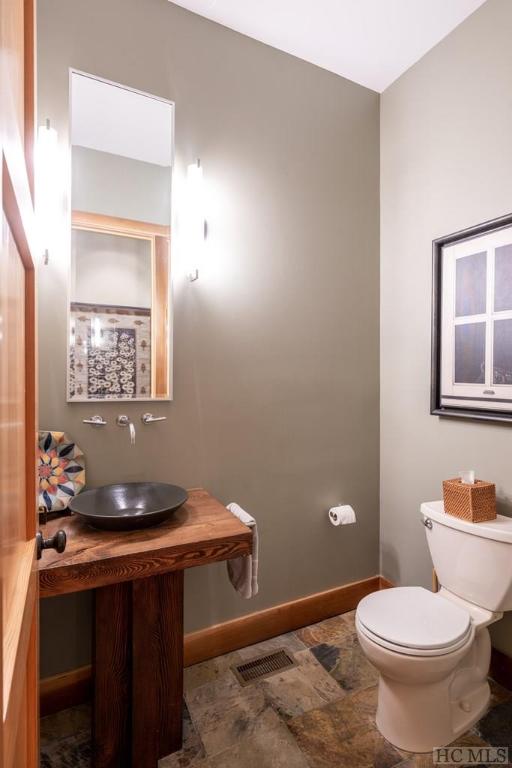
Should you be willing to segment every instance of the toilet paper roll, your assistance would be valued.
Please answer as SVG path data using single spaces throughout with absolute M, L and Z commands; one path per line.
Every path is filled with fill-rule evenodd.
M 330 509 L 328 515 L 330 522 L 335 526 L 347 524 L 351 524 L 356 522 L 356 517 L 354 509 L 349 505 L 339 505 Z

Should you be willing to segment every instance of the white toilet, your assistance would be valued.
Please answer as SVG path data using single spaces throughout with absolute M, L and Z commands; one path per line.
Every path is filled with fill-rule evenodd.
M 442 501 L 421 504 L 421 513 L 433 562 L 441 588 L 436 594 L 420 587 L 398 587 L 370 594 L 359 603 L 356 614 L 357 633 L 363 652 L 380 673 L 376 724 L 383 736 L 398 748 L 414 752 L 427 752 L 452 742 L 480 718 L 488 705 L 490 694 L 487 678 L 491 647 L 487 626 L 501 618 L 504 611 L 512 610 L 512 518 L 498 516 L 496 520 L 476 524 L 445 514 Z

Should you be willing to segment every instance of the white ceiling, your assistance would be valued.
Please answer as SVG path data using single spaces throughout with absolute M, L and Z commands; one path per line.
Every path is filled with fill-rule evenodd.
M 172 159 L 172 106 L 169 102 L 150 96 L 86 75 L 73 72 L 71 80 L 71 140 L 72 144 L 163 166 L 170 166 Z
M 176 4 L 221 24 L 377 91 L 381 92 L 482 4 L 486 0 L 170 0 Z

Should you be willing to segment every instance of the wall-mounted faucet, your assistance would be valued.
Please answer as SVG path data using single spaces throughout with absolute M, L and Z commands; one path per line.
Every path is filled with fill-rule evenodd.
M 117 415 L 116 424 L 120 427 L 129 427 L 130 441 L 131 445 L 135 445 L 136 435 L 135 426 L 129 417 L 125 414 Z M 166 420 L 167 416 L 154 416 L 148 412 L 141 415 L 141 420 L 143 424 L 148 424 Z M 99 415 L 95 415 L 90 418 L 83 419 L 83 423 L 99 427 L 104 426 L 108 423 Z
M 130 437 L 130 441 L 131 445 L 135 445 L 135 441 L 136 435 L 135 427 L 133 423 L 128 416 L 123 414 L 118 416 L 116 420 L 117 425 L 121 427 L 129 427 Z

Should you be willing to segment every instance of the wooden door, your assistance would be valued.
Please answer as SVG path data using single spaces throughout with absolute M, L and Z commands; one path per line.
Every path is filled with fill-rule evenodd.
M 34 289 L 35 223 L 33 204 L 32 150 L 34 139 L 34 19 L 33 0 L 0 0 L 0 149 L 1 153 L 0 288 L 0 625 L 2 644 L 0 650 L 0 702 L 2 709 L 2 723 L 0 731 L 0 768 L 33 768 L 38 765 L 37 721 L 37 649 L 38 645 L 37 612 L 38 589 L 35 566 L 36 482 L 35 305 Z

